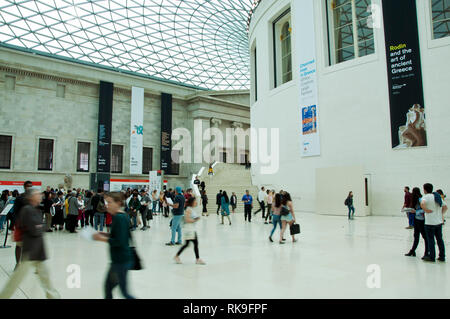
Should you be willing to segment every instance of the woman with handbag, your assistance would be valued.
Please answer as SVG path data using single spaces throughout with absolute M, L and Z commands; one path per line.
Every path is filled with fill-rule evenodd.
M 276 229 L 276 228 L 278 224 L 281 231 L 282 227 L 281 216 L 282 202 L 282 198 L 281 194 L 277 193 L 274 197 L 274 203 L 272 207 L 271 206 L 272 219 L 273 227 L 270 234 L 269 239 L 272 243 L 273 241 L 272 237 Z
M 190 242 L 192 242 L 194 246 L 194 250 L 196 258 L 196 264 L 201 265 L 205 265 L 204 261 L 200 259 L 198 245 L 198 240 L 196 228 L 196 222 L 201 218 L 195 213 L 194 209 L 197 205 L 197 201 L 195 197 L 191 197 L 187 200 L 184 215 L 183 236 L 185 243 L 180 249 L 174 258 L 177 264 L 181 264 L 180 256 L 183 251 L 189 246 Z
M 290 227 L 294 224 L 296 220 L 292 202 L 291 197 L 289 193 L 285 192 L 282 197 L 281 217 L 281 221 L 282 225 L 280 236 L 280 244 L 284 244 L 283 237 L 288 224 L 289 224 Z M 296 243 L 295 235 L 292 235 L 292 241 Z
M 111 264 L 105 282 L 105 299 L 112 299 L 112 291 L 118 284 L 123 296 L 127 299 L 136 299 L 131 295 L 129 294 L 127 284 L 127 274 L 129 270 L 133 269 L 134 263 L 133 251 L 129 244 L 131 239 L 131 234 L 129 228 L 129 221 L 127 216 L 123 211 L 124 201 L 123 194 L 116 192 L 105 195 L 105 199 L 107 203 L 107 212 L 112 215 L 112 225 L 110 234 L 100 232 L 93 235 L 93 239 L 97 241 L 101 241 L 109 243 L 110 248 Z

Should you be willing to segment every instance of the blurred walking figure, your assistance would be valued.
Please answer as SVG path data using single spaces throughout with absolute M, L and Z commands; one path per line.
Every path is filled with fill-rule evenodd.
M 194 251 L 196 258 L 196 264 L 205 265 L 204 261 L 200 259 L 198 245 L 198 240 L 196 228 L 196 223 L 200 218 L 195 213 L 193 209 L 197 206 L 197 201 L 195 197 L 192 197 L 187 200 L 186 207 L 184 218 L 184 223 L 183 230 L 185 243 L 180 249 L 176 255 L 174 259 L 177 264 L 181 264 L 181 261 L 179 257 L 184 250 L 188 247 L 191 241 L 194 245 Z
M 22 230 L 20 225 L 16 225 L 16 221 L 20 220 L 20 213 L 23 207 L 27 206 L 27 201 L 24 193 L 19 195 L 16 189 L 13 193 L 13 197 L 15 198 L 14 203 L 12 216 L 11 214 L 10 218 L 11 222 L 10 223 L 12 226 L 11 230 L 14 230 L 14 240 L 16 243 L 15 254 L 16 264 L 15 269 L 17 268 L 20 262 L 22 254 Z M 31 181 L 26 181 L 24 184 L 24 188 L 25 192 L 30 189 L 31 189 L 33 185 Z
M 228 219 L 229 223 L 229 225 L 231 225 L 230 212 L 229 208 L 230 202 L 229 198 L 226 192 L 227 191 L 223 191 L 221 199 L 221 216 L 222 224 L 224 224 L 224 217 L 226 217 Z
M 112 291 L 118 284 L 123 296 L 127 299 L 136 299 L 131 295 L 129 294 L 127 284 L 127 273 L 134 265 L 133 254 L 129 244 L 131 239 L 131 235 L 129 227 L 129 221 L 128 216 L 123 212 L 124 200 L 122 193 L 110 193 L 105 195 L 105 199 L 107 203 L 107 212 L 112 215 L 112 225 L 110 234 L 100 232 L 94 235 L 92 239 L 99 241 L 107 242 L 110 247 L 111 264 L 105 282 L 105 299 L 113 299 Z
M 50 279 L 48 270 L 44 262 L 47 259 L 44 244 L 43 234 L 44 230 L 44 225 L 42 222 L 42 214 L 38 208 L 42 198 L 40 193 L 36 190 L 31 189 L 27 189 L 24 195 L 27 204 L 21 210 L 17 222 L 22 232 L 22 259 L 16 270 L 13 273 L 0 295 L 1 299 L 10 298 L 25 278 L 30 269 L 34 267 L 37 275 L 48 299 L 59 299 L 60 295 L 52 285 Z

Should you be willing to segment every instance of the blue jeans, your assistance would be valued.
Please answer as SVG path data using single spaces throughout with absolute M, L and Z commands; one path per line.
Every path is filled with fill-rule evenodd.
M 183 215 L 174 215 L 172 220 L 171 233 L 171 243 L 174 244 L 175 242 L 175 238 L 177 232 L 178 234 L 178 239 L 177 243 L 181 244 L 182 242 L 182 232 L 181 223 L 184 217 Z
M 158 201 L 153 201 L 152 204 L 152 213 L 155 213 L 156 211 L 156 207 L 158 203 Z
M 117 263 L 112 263 L 109 271 L 106 278 L 104 290 L 105 292 L 105 299 L 113 299 L 112 291 L 118 284 L 125 299 L 136 299 L 129 294 L 127 286 L 127 273 L 131 268 L 133 262 L 128 263 L 119 264 Z
M 131 216 L 130 214 L 130 221 L 132 221 L 132 225 L 133 229 L 136 229 L 137 227 L 137 216 Z
M 3 230 L 4 228 L 4 224 L 6 219 L 6 215 L 2 215 L 1 217 L 0 215 L 0 230 Z
M 425 225 L 425 232 L 427 236 L 428 241 L 429 257 L 434 260 L 435 260 L 436 256 L 435 243 L 437 243 L 439 250 L 439 258 L 444 259 L 445 259 L 445 245 L 443 240 L 442 231 L 442 224 L 440 225 Z
M 415 213 L 408 212 L 408 214 L 407 212 L 408 216 L 409 226 L 412 227 L 414 226 L 415 217 Z
M 270 237 L 272 237 L 276 229 L 277 225 L 278 223 L 281 231 L 282 226 L 281 221 L 281 216 L 279 215 L 272 215 L 272 218 L 273 228 L 270 234 Z
M 349 219 L 352 218 L 353 214 L 354 216 L 355 210 L 354 206 L 348 206 L 348 211 L 349 209 L 348 216 Z
M 105 214 L 104 213 L 100 213 L 96 212 L 94 215 L 94 226 L 95 230 L 99 230 L 100 227 L 100 231 L 103 231 L 104 223 Z

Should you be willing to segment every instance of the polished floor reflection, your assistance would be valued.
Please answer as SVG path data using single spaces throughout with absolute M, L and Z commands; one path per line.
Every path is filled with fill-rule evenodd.
M 312 214 L 299 214 L 302 232 L 297 243 L 292 244 L 288 235 L 286 244 L 270 243 L 267 237 L 272 225 L 265 225 L 259 214 L 251 224 L 244 223 L 243 214 L 235 214 L 232 225 L 220 225 L 216 215 L 203 218 L 198 225 L 201 257 L 207 262 L 206 266 L 195 265 L 192 245 L 182 254 L 183 265 L 176 265 L 172 259 L 178 247 L 167 247 L 163 244 L 169 240 L 168 219 L 157 216 L 147 232 L 137 231 L 133 233 L 138 246 L 138 250 L 144 261 L 145 270 L 130 272 L 130 291 L 138 298 L 379 298 L 450 298 L 450 263 L 425 264 L 420 258 L 423 253 L 423 243 L 419 245 L 416 258 L 402 256 L 409 250 L 412 243 L 412 230 L 405 230 L 406 218 L 394 217 L 361 217 L 349 222 L 345 217 L 319 216 Z M 51 272 L 53 283 L 64 298 L 102 298 L 104 278 L 106 274 L 108 259 L 108 252 L 106 244 L 86 241 L 79 234 L 51 233 L 45 237 L 50 258 L 47 262 Z M 14 298 L 44 298 L 34 274 L 30 273 Z M 4 285 L 14 266 L 13 249 L 0 249 L 0 288 Z M 68 288 L 68 265 L 79 265 L 81 272 L 81 284 L 79 288 Z M 370 289 L 367 285 L 369 265 L 379 265 L 381 288 Z M 450 250 L 450 232 L 448 226 L 444 226 L 444 237 L 446 244 Z M 114 296 L 122 298 L 118 289 Z

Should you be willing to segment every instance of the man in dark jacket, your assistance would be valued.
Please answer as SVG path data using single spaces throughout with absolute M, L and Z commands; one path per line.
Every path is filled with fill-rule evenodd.
M 22 249 L 23 258 L 21 262 L 10 278 L 0 295 L 0 299 L 5 299 L 10 298 L 19 286 L 31 268 L 34 267 L 48 299 L 59 299 L 60 296 L 51 283 L 48 270 L 44 263 L 47 258 L 46 255 L 43 236 L 44 225 L 42 222 L 42 214 L 37 208 L 41 201 L 41 193 L 36 190 L 31 189 L 27 189 L 24 196 L 27 203 L 20 211 L 20 216 L 17 223 L 22 231 L 23 244 Z
M 219 215 L 219 212 L 221 208 L 221 204 L 222 190 L 220 190 L 218 194 L 217 192 L 216 199 L 216 203 L 218 207 L 217 210 L 217 215 Z
M 11 217 L 11 230 L 14 230 L 14 240 L 16 243 L 15 254 L 16 264 L 15 269 L 17 268 L 20 262 L 22 251 L 22 232 L 20 227 L 16 227 L 16 223 L 19 219 L 19 215 L 23 207 L 27 204 L 24 192 L 15 199 L 13 209 L 13 213 Z M 23 185 L 25 192 L 33 186 L 31 181 L 26 181 Z

